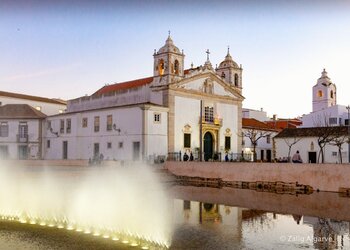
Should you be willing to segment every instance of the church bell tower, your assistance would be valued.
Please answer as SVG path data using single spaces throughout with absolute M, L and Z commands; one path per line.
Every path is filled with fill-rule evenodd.
M 325 69 L 323 69 L 321 77 L 317 80 L 317 84 L 313 87 L 313 112 L 322 110 L 332 106 L 336 105 L 336 86 L 335 84 L 331 82 L 330 78 L 329 78 Z
M 154 85 L 158 86 L 168 84 L 184 77 L 184 59 L 185 55 L 174 45 L 173 41 L 170 36 L 170 31 L 164 46 L 157 51 L 155 50 L 153 55 L 154 59 Z

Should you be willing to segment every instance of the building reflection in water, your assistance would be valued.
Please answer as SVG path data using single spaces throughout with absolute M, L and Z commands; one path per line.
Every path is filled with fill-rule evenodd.
M 302 232 L 296 232 L 292 234 L 300 241 L 303 240 L 306 245 L 301 244 L 300 247 L 298 241 L 292 242 L 296 248 L 308 246 L 314 249 L 345 249 L 349 246 L 349 242 L 344 243 L 344 238 L 349 241 L 349 235 L 350 223 L 345 221 L 339 221 L 315 217 L 305 216 L 294 214 L 289 215 L 269 212 L 262 210 L 242 208 L 216 204 L 185 200 L 174 199 L 174 222 L 178 227 L 178 231 L 181 231 L 192 234 L 192 233 L 201 235 L 196 240 L 200 239 L 199 244 L 208 244 L 208 240 L 216 243 L 225 241 L 225 246 L 219 245 L 224 248 L 229 245 L 244 249 L 247 243 L 247 237 L 246 233 L 263 232 L 268 232 L 278 224 L 281 217 L 286 218 L 290 218 L 289 223 L 293 222 L 293 224 L 302 227 L 312 227 L 314 233 L 307 236 L 307 240 Z M 278 238 L 271 238 L 271 243 L 280 241 Z M 207 241 L 204 241 L 204 237 L 208 237 Z M 247 228 L 254 229 L 249 231 Z M 298 236 L 303 237 L 305 238 L 298 238 Z M 209 247 L 216 246 L 214 244 Z
M 312 217 L 304 216 L 303 221 L 304 224 L 307 224 L 313 227 L 313 231 L 314 233 L 313 238 L 313 242 L 315 249 L 345 249 L 344 236 L 349 235 L 350 226 L 349 222 L 342 221 L 338 221 L 330 219 Z
M 174 215 L 176 224 L 186 224 L 194 226 L 200 224 L 206 227 L 206 228 L 215 227 L 215 225 L 221 225 L 215 228 L 216 230 L 220 230 L 223 228 L 229 228 L 228 232 L 236 239 L 241 237 L 242 229 L 242 208 L 225 206 L 225 205 L 206 203 L 194 201 L 182 200 L 174 199 Z

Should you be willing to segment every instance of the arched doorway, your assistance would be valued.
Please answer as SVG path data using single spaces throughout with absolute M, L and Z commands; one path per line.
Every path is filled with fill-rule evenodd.
M 204 136 L 204 160 L 207 161 L 212 158 L 213 152 L 213 137 L 211 133 L 210 132 L 206 132 Z

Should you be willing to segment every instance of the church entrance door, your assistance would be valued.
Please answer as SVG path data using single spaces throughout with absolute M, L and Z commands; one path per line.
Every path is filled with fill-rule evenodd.
M 206 132 L 204 136 L 204 160 L 207 161 L 212 158 L 213 154 L 213 137 L 211 133 L 210 132 Z

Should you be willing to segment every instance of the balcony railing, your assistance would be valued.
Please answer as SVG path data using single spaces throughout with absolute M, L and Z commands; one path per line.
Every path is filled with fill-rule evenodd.
M 17 134 L 17 142 L 22 143 L 27 143 L 28 141 L 28 134 Z
M 207 117 L 207 119 L 203 117 L 202 120 L 202 124 L 209 124 L 218 126 L 222 126 L 222 118 L 218 118 L 208 119 Z

